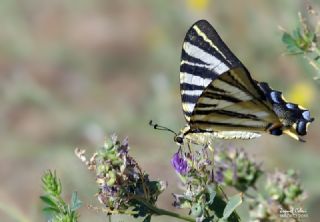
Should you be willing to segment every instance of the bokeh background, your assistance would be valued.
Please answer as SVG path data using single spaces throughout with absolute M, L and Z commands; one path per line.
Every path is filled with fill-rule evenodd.
M 213 24 L 225 41 L 251 72 L 256 80 L 269 82 L 273 88 L 282 90 L 287 99 L 308 107 L 316 120 L 311 126 L 305 143 L 300 143 L 284 136 L 278 137 L 266 135 L 257 140 L 231 142 L 236 146 L 245 147 L 267 170 L 293 168 L 299 170 L 304 188 L 310 194 L 305 206 L 310 216 L 319 214 L 320 204 L 320 181 L 319 96 L 320 88 L 311 78 L 316 73 L 303 59 L 291 56 L 282 56 L 285 48 L 281 41 L 282 32 L 278 28 L 278 24 L 292 31 L 298 24 L 297 11 L 306 12 L 304 1 L 294 0 L 235 1 L 227 0 L 135 0 L 114 1 L 110 0 L 23 0 L 0 0 L 0 7 L 0 199 L 0 221 L 44 221 L 39 196 L 42 192 L 40 178 L 46 169 L 55 169 L 62 180 L 65 197 L 69 198 L 72 191 L 76 190 L 85 204 L 81 211 L 81 221 L 106 221 L 106 216 L 87 209 L 86 204 L 97 204 L 94 196 L 96 189 L 94 178 L 72 152 L 76 146 L 92 152 L 101 145 L 108 133 L 117 132 L 121 138 L 129 137 L 132 155 L 139 161 L 142 168 L 150 174 L 151 178 L 167 180 L 170 188 L 161 196 L 159 203 L 160 207 L 172 209 L 172 192 L 179 192 L 176 175 L 170 165 L 170 158 L 177 148 L 171 134 L 153 130 L 147 123 L 151 119 L 177 131 L 184 125 L 179 92 L 179 64 L 182 42 L 186 31 L 196 20 L 205 18 Z M 128 217 L 115 217 L 114 221 L 134 221 Z M 169 218 L 160 217 L 153 221 L 176 221 Z M 313 1 L 314 8 L 319 9 L 320 1 Z

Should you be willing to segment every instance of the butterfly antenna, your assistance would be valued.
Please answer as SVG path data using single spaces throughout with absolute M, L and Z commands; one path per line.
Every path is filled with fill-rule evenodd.
M 158 130 L 162 130 L 171 132 L 177 136 L 177 133 L 174 131 L 166 127 L 153 123 L 153 122 L 151 119 L 149 122 L 149 125 L 153 127 L 154 129 Z

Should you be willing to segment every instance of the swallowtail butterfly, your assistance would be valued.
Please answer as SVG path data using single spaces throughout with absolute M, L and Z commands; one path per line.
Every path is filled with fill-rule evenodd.
M 226 45 L 212 26 L 206 20 L 199 20 L 188 31 L 183 43 L 180 68 L 180 87 L 182 102 L 182 106 L 187 125 L 175 138 L 176 142 L 181 144 L 185 140 L 194 143 L 201 144 L 205 143 L 211 138 L 234 139 L 250 139 L 258 137 L 264 132 L 268 132 L 273 135 L 280 135 L 284 133 L 300 141 L 303 141 L 302 136 L 306 135 L 308 126 L 314 119 L 310 116 L 310 112 L 306 109 L 296 104 L 288 102 L 283 97 L 281 92 L 271 89 L 267 83 L 255 81 L 251 76 L 247 69 Z

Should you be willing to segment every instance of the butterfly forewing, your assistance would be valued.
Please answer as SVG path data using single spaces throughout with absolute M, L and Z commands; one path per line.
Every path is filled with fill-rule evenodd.
M 187 120 L 189 122 L 191 114 L 198 99 L 204 90 L 212 81 L 214 79 L 221 74 L 233 68 L 242 66 L 241 62 L 237 59 L 225 44 L 211 25 L 206 20 L 200 20 L 189 29 L 186 35 L 183 45 L 180 69 L 180 83 L 182 102 L 183 110 Z

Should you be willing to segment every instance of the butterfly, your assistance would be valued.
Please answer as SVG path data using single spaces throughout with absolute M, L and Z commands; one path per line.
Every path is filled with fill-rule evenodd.
M 280 91 L 273 90 L 267 83 L 255 81 L 251 76 L 248 70 L 226 45 L 212 26 L 205 20 L 198 20 L 187 32 L 183 43 L 180 68 L 180 88 L 182 103 L 182 107 L 187 124 L 174 139 L 177 143 L 182 144 L 184 140 L 198 144 L 206 143 L 210 138 L 233 139 L 250 139 L 259 137 L 262 133 L 266 132 L 277 136 L 285 134 L 299 141 L 304 141 L 301 136 L 306 135 L 309 124 L 314 120 L 311 116 L 309 111 L 301 106 L 286 101 Z

